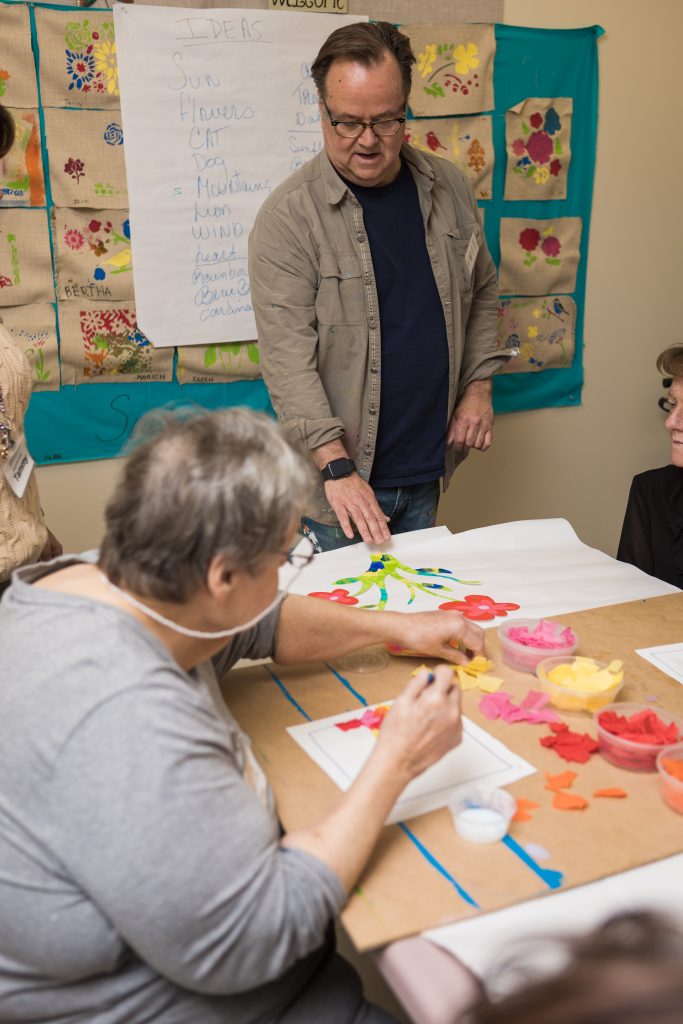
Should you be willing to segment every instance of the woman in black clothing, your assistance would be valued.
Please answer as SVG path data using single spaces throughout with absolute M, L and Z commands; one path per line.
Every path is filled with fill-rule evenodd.
M 660 373 L 672 379 L 665 405 L 668 415 L 665 425 L 671 436 L 672 444 L 671 465 L 648 471 L 633 477 L 617 556 L 620 560 L 631 563 L 649 574 L 683 589 L 683 344 L 665 349 L 658 358 L 657 367 Z

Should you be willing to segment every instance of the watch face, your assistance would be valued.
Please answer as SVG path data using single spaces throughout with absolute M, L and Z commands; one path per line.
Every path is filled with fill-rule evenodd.
M 341 458 L 330 461 L 322 472 L 325 479 L 340 479 L 349 476 L 355 469 L 355 465 L 351 459 L 344 458 Z

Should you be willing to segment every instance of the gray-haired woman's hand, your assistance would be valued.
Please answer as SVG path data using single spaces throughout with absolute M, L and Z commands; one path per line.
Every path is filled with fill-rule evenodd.
M 377 756 L 395 761 L 395 769 L 407 782 L 424 771 L 460 743 L 462 735 L 460 700 L 460 692 L 452 667 L 441 664 L 433 672 L 423 668 L 410 681 L 399 697 L 394 700 L 392 708 L 383 721 L 378 740 Z
M 441 664 L 433 672 L 421 669 L 394 701 L 380 728 L 376 747 L 347 792 L 332 806 L 327 814 L 308 828 L 284 835 L 282 846 L 302 849 L 324 861 L 337 875 L 346 890 L 350 891 L 368 859 L 394 803 L 408 783 L 458 744 L 461 738 L 460 698 L 452 667 Z

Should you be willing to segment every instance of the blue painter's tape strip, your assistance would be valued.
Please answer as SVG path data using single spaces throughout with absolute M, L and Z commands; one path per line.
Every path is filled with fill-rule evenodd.
M 563 882 L 563 876 L 562 872 L 544 868 L 521 846 L 510 836 L 506 835 L 501 841 L 532 870 L 551 890 L 555 890 L 561 887 Z
M 345 688 L 349 690 L 354 697 L 363 705 L 367 707 L 369 702 L 357 691 L 353 687 L 348 680 L 344 677 L 329 664 L 324 662 L 326 668 L 340 681 Z
M 399 823 L 398 826 L 406 835 L 417 848 L 430 865 L 438 871 L 456 890 L 463 900 L 476 909 L 480 909 L 478 904 L 474 899 L 457 881 L 417 837 L 404 823 Z
M 284 684 L 274 673 L 264 666 L 264 670 L 268 673 L 280 689 L 285 697 L 297 710 L 303 717 L 309 721 L 313 721 L 303 708 L 290 693 Z

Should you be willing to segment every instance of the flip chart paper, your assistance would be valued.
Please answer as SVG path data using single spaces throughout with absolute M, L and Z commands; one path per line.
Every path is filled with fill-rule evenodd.
M 139 326 L 155 346 L 206 344 L 249 340 L 256 337 L 247 267 L 247 243 L 254 216 L 273 188 L 323 148 L 317 95 L 309 67 L 323 41 L 336 27 L 368 19 L 362 16 L 324 15 L 244 9 L 199 9 L 116 6 L 115 26 L 133 241 L 135 295 Z

